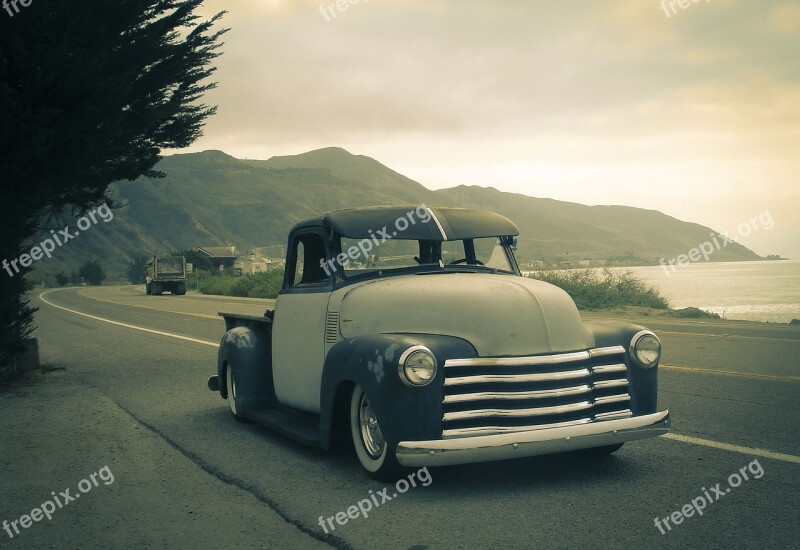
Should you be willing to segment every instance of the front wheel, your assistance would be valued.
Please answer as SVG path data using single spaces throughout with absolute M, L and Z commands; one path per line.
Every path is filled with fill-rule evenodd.
M 403 469 L 397 461 L 394 451 L 386 441 L 379 425 L 375 411 L 369 398 L 360 386 L 355 386 L 351 400 L 350 415 L 351 433 L 356 454 L 362 466 L 373 478 L 385 481 L 395 481 L 402 473 Z
M 236 420 L 240 422 L 247 422 L 244 418 L 238 414 L 238 408 L 236 386 L 236 381 L 234 375 L 232 366 L 228 365 L 226 369 L 226 377 L 227 401 L 231 412 Z

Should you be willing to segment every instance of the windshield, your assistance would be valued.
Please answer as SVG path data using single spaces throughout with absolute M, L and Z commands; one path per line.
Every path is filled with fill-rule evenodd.
M 498 237 L 470 239 L 458 241 L 415 241 L 396 239 L 386 241 L 368 251 L 358 245 L 362 240 L 341 237 L 341 250 L 347 257 L 347 261 L 343 266 L 344 276 L 350 277 L 380 270 L 388 270 L 419 267 L 428 265 L 438 267 L 440 259 L 445 267 L 452 266 L 464 268 L 487 268 L 513 273 L 514 270 L 502 242 Z

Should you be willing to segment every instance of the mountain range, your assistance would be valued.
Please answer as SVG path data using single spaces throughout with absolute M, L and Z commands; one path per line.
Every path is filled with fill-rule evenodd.
M 551 261 L 618 258 L 629 263 L 656 263 L 659 258 L 674 258 L 710 239 L 713 229 L 680 220 L 657 211 L 624 206 L 591 206 L 499 191 L 491 187 L 463 186 L 433 191 L 372 159 L 332 147 L 291 156 L 280 156 L 265 160 L 240 160 L 216 150 L 165 157 L 155 168 L 167 177 L 114 183 L 111 188 L 112 197 L 127 206 L 116 211 L 113 221 L 100 223 L 55 252 L 53 258 L 34 265 L 40 274 L 74 269 L 89 258 L 97 258 L 105 265 L 110 277 L 122 279 L 125 267 L 137 255 L 153 255 L 203 246 L 235 245 L 241 254 L 258 247 L 275 247 L 270 255 L 279 256 L 293 223 L 329 210 L 361 206 L 396 204 L 463 207 L 489 209 L 511 218 L 520 228 L 518 256 L 522 262 L 540 259 Z M 738 244 L 731 244 L 713 254 L 714 261 L 757 260 L 760 256 Z

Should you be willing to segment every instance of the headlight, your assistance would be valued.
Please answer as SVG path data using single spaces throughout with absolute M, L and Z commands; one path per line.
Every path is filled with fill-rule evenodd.
M 427 347 L 419 345 L 408 348 L 400 357 L 398 367 L 401 380 L 407 385 L 412 386 L 424 386 L 434 379 L 437 369 L 437 364 L 436 359 L 432 353 Z
M 630 354 L 637 364 L 644 368 L 650 368 L 657 364 L 661 353 L 661 346 L 660 341 L 656 335 L 649 331 L 641 331 L 632 338 L 630 346 Z

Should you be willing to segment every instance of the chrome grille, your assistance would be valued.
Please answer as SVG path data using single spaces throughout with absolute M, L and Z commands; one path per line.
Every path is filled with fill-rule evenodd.
M 447 359 L 444 366 L 445 370 L 442 428 L 442 438 L 478 436 L 573 425 L 632 416 L 625 360 L 625 350 L 621 345 L 584 351 L 543 356 L 496 358 Z

